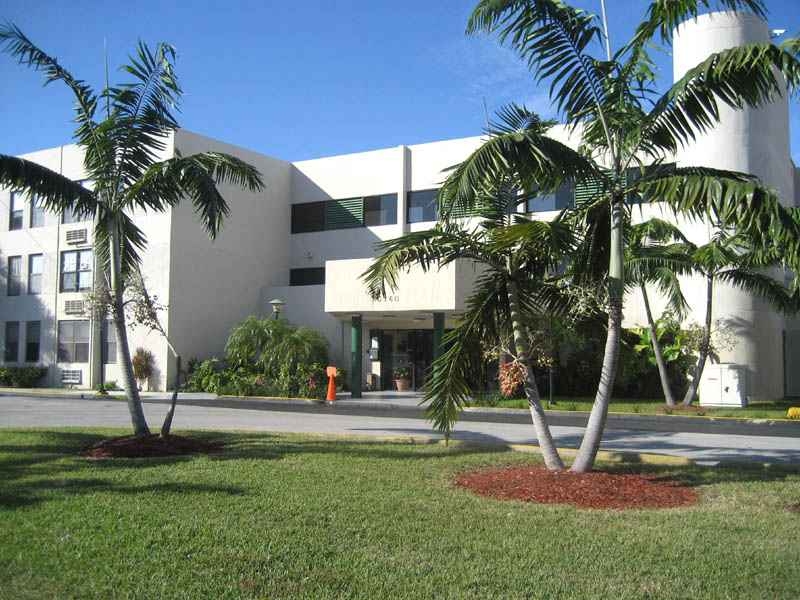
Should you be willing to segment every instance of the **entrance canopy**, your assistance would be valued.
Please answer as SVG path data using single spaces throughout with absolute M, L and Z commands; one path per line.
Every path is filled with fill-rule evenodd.
M 478 271 L 472 261 L 459 261 L 441 269 L 433 268 L 426 273 L 416 265 L 398 276 L 398 288 L 394 291 L 387 289 L 387 298 L 375 300 L 371 298 L 361 276 L 372 263 L 372 258 L 326 261 L 325 312 L 344 318 L 356 314 L 363 315 L 365 320 L 376 321 L 392 319 L 396 327 L 420 327 L 420 321 L 429 319 L 433 311 L 450 314 L 463 312 L 466 300 L 471 293 Z

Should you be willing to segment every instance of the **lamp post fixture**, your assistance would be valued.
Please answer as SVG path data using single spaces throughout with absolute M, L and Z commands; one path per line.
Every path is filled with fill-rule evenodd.
M 285 305 L 285 302 L 281 300 L 276 298 L 269 301 L 270 306 L 271 305 L 273 313 L 273 319 L 278 320 L 280 316 L 282 310 Z

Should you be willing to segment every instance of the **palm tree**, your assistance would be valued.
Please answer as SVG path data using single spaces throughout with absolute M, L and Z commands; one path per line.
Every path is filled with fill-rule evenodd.
M 106 84 L 98 95 L 86 82 L 76 78 L 30 40 L 14 24 L 0 25 L 0 46 L 20 63 L 44 74 L 46 84 L 57 81 L 66 85 L 75 97 L 76 142 L 84 152 L 84 164 L 88 177 L 94 181 L 94 190 L 89 190 L 61 175 L 25 159 L 0 154 L 0 184 L 22 189 L 36 196 L 46 209 L 58 213 L 70 210 L 94 218 L 95 253 L 111 292 L 119 362 L 123 369 L 125 389 L 134 432 L 137 436 L 149 434 L 132 368 L 123 305 L 123 297 L 126 277 L 138 268 L 146 239 L 129 214 L 135 210 L 167 211 L 185 198 L 191 201 L 205 228 L 213 239 L 230 209 L 216 185 L 227 182 L 256 192 L 264 187 L 256 168 L 230 155 L 208 152 L 157 161 L 158 154 L 166 148 L 167 138 L 179 126 L 172 113 L 178 109 L 182 92 L 174 71 L 175 51 L 169 44 L 159 43 L 153 51 L 143 42 L 139 43 L 135 56 L 122 69 L 129 77 L 128 81 L 115 85 Z
M 800 63 L 796 56 L 800 40 L 789 40 L 780 46 L 767 42 L 749 44 L 716 53 L 688 72 L 663 94 L 656 93 L 648 48 L 657 36 L 668 44 L 675 25 L 716 4 L 730 10 L 749 10 L 763 16 L 765 11 L 762 0 L 654 0 L 632 39 L 612 54 L 610 41 L 603 59 L 594 55 L 608 39 L 595 15 L 564 4 L 561 0 L 480 0 L 469 20 L 466 31 L 494 33 L 527 63 L 537 80 L 549 80 L 550 97 L 568 129 L 581 136 L 581 153 L 532 127 L 495 134 L 451 173 L 439 199 L 445 214 L 454 207 L 466 210 L 501 177 L 511 173 L 523 189 L 552 188 L 568 178 L 589 192 L 572 213 L 586 230 L 581 251 L 594 275 L 603 262 L 608 291 L 608 330 L 600 379 L 584 437 L 571 470 L 581 473 L 592 469 L 604 430 L 619 354 L 624 288 L 624 225 L 629 207 L 624 200 L 630 195 L 640 196 L 644 202 L 659 201 L 680 212 L 698 218 L 711 217 L 717 222 L 761 235 L 765 244 L 783 244 L 785 261 L 797 263 L 800 229 L 774 193 L 749 174 L 699 167 L 680 168 L 661 162 L 680 147 L 718 124 L 720 103 L 736 108 L 764 105 L 800 83 Z M 629 178 L 629 169 L 643 166 L 645 160 L 656 165 L 639 178 Z
M 764 252 L 760 245 L 745 234 L 718 230 L 708 243 L 698 246 L 685 242 L 685 255 L 688 259 L 687 265 L 706 280 L 706 303 L 702 337 L 700 342 L 697 362 L 682 402 L 683 406 L 690 406 L 696 397 L 699 383 L 711 349 L 713 294 L 715 283 L 720 282 L 747 292 L 766 301 L 778 310 L 788 314 L 797 312 L 799 306 L 797 293 L 792 293 L 784 284 L 770 276 L 766 271 L 778 266 L 778 256 L 773 252 Z M 673 268 L 679 268 L 679 261 L 672 260 Z
M 652 313 L 647 285 L 652 283 L 667 300 L 667 304 L 673 313 L 680 318 L 686 314 L 687 304 L 681 289 L 679 275 L 688 273 L 681 263 L 676 265 L 674 259 L 684 256 L 682 243 L 687 243 L 686 238 L 676 226 L 662 219 L 652 218 L 628 227 L 626 255 L 626 282 L 630 288 L 638 288 L 644 304 L 650 343 L 655 359 L 666 404 L 671 407 L 676 405 L 669 378 L 666 361 L 663 354 L 655 320 Z
M 387 288 L 396 289 L 399 273 L 416 264 L 424 270 L 443 267 L 456 261 L 472 261 L 480 266 L 481 273 L 462 320 L 444 339 L 444 352 L 434 361 L 425 391 L 425 402 L 429 403 L 428 414 L 435 426 L 449 438 L 453 423 L 470 394 L 470 375 L 478 371 L 474 349 L 504 338 L 510 325 L 515 357 L 524 367 L 527 373 L 524 388 L 540 449 L 547 468 L 560 471 L 564 466 L 549 429 L 534 375 L 526 323 L 533 316 L 560 308 L 558 291 L 549 275 L 558 269 L 564 259 L 575 247 L 575 241 L 570 227 L 558 219 L 552 222 L 530 221 L 515 210 L 523 197 L 503 185 L 495 195 L 481 199 L 480 224 L 471 229 L 462 221 L 443 222 L 428 231 L 416 232 L 378 244 L 380 255 L 362 276 L 373 298 L 385 297 Z

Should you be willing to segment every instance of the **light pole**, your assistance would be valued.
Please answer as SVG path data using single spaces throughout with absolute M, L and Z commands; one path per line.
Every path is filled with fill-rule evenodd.
M 278 320 L 280 316 L 282 310 L 285 305 L 285 302 L 281 300 L 276 298 L 269 301 L 270 306 L 271 305 L 273 313 L 273 319 Z

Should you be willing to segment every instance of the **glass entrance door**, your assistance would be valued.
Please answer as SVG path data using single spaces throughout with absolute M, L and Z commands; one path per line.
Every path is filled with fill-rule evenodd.
M 430 368 L 433 358 L 433 330 L 373 330 L 371 335 L 378 338 L 378 346 L 377 359 L 380 363 L 380 389 L 386 391 L 394 390 L 394 372 L 396 368 L 407 367 L 411 370 L 411 381 L 412 389 L 419 390 L 423 387 L 427 373 Z

